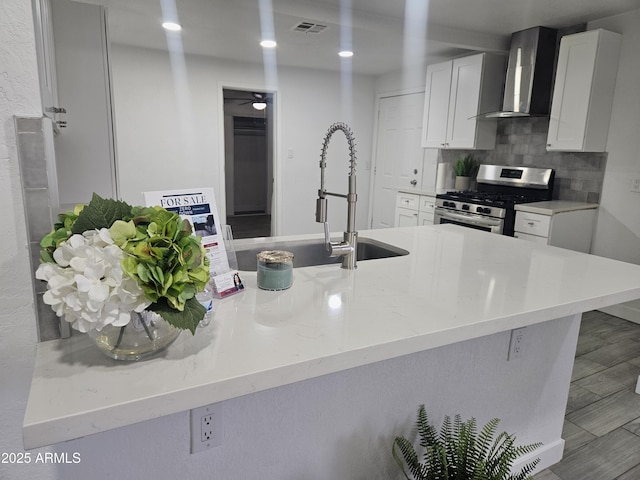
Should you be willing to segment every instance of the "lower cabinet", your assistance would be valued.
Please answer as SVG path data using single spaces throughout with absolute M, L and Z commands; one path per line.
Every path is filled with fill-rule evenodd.
M 435 197 L 430 195 L 421 195 L 409 193 L 398 192 L 396 199 L 395 219 L 394 224 L 395 227 L 429 225 L 433 224 L 435 204 Z
M 554 214 L 551 210 L 548 214 L 536 213 L 525 211 L 519 211 L 516 205 L 516 213 L 514 237 L 526 240 L 582 252 L 590 254 L 593 231 L 597 209 L 593 208 L 558 212 Z

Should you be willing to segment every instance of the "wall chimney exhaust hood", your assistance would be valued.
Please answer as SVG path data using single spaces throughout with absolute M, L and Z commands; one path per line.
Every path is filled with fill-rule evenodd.
M 493 118 L 506 118 L 536 116 L 544 116 L 549 114 L 553 82 L 553 78 L 557 38 L 557 30 L 545 27 L 535 27 L 513 33 L 511 39 L 502 110 L 498 112 L 487 113 L 484 117 Z

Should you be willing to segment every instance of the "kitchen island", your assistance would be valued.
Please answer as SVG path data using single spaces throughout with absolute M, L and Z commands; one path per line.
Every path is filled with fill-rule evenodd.
M 360 231 L 360 235 L 409 250 L 406 256 L 358 262 L 357 271 L 344 270 L 335 265 L 296 268 L 291 289 L 274 293 L 257 289 L 255 272 L 242 272 L 245 291 L 215 303 L 213 323 L 193 336 L 185 332 L 161 357 L 137 363 L 121 363 L 105 357 L 82 335 L 38 344 L 32 384 L 23 426 L 25 448 L 33 448 L 90 435 L 165 416 L 181 443 L 189 409 L 218 402 L 223 433 L 214 455 L 225 461 L 224 478 L 253 478 L 267 464 L 270 478 L 361 478 L 391 478 L 394 467 L 389 448 L 395 435 L 409 435 L 419 403 L 424 403 L 433 422 L 440 423 L 444 414 L 476 417 L 480 425 L 493 417 L 501 418 L 500 429 L 515 433 L 518 443 L 544 443 L 534 454 L 542 459 L 541 468 L 559 461 L 563 452 L 561 433 L 580 321 L 581 312 L 640 298 L 640 266 L 450 225 Z M 524 327 L 523 345 L 517 356 L 509 353 L 512 330 Z M 243 244 L 262 245 L 266 240 L 254 239 Z M 167 474 L 177 467 L 167 460 Z M 251 451 L 251 466 L 242 459 Z

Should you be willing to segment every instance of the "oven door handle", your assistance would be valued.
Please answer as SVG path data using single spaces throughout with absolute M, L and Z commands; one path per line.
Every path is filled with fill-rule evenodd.
M 447 218 L 454 219 L 482 226 L 500 226 L 502 220 L 497 220 L 487 216 L 481 216 L 481 215 L 452 212 L 445 209 L 438 208 L 436 213 L 443 217 Z

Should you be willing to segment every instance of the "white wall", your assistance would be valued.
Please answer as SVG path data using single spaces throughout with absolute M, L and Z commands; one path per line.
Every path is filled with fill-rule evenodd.
M 640 82 L 640 10 L 635 11 L 603 19 L 589 23 L 588 29 L 603 28 L 622 34 L 622 45 L 607 146 L 608 155 L 605 172 L 602 196 L 592 251 L 595 254 L 640 265 L 640 193 L 630 191 L 631 178 L 640 178 L 640 95 L 638 89 Z M 628 303 L 625 310 L 617 313 L 640 323 L 640 301 Z
M 367 76 L 354 76 L 353 81 L 353 99 L 343 100 L 340 73 L 291 68 L 279 68 L 277 86 L 265 85 L 263 67 L 249 64 L 192 56 L 186 58 L 186 81 L 175 83 L 168 54 L 152 50 L 114 45 L 112 52 L 118 167 L 121 197 L 127 201 L 140 204 L 142 191 L 201 186 L 214 186 L 220 211 L 223 211 L 221 159 L 223 132 L 219 90 L 223 86 L 251 87 L 262 90 L 278 89 L 277 99 L 276 192 L 279 199 L 280 234 L 322 232 L 322 227 L 315 223 L 314 210 L 320 178 L 318 162 L 324 133 L 332 122 L 343 121 L 349 123 L 355 134 L 358 147 L 358 200 L 357 227 L 362 230 L 366 225 L 368 203 L 369 171 L 364 167 L 370 161 L 374 114 L 374 78 Z M 327 188 L 343 194 L 347 191 L 347 144 L 337 134 L 328 150 Z M 345 230 L 347 203 L 340 199 L 330 199 L 329 221 L 333 231 Z
M 36 331 L 22 193 L 16 147 L 16 138 L 13 116 L 42 116 L 38 80 L 31 3 L 27 0 L 3 0 L 0 4 L 0 202 L 2 206 L 2 227 L 0 231 L 0 306 L 0 412 L 0 452 L 22 452 L 22 422 L 32 374 L 36 341 Z M 40 466 L 36 475 L 33 468 L 0 464 L 0 477 L 9 479 L 50 478 L 51 466 Z

